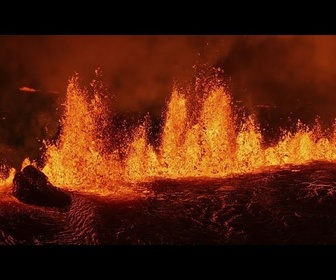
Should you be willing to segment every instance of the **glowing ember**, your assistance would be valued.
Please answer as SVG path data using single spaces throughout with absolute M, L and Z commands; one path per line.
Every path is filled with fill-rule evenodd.
M 88 89 L 80 86 L 77 75 L 69 81 L 64 117 L 61 121 L 62 133 L 56 144 L 46 143 L 46 163 L 42 171 L 48 176 L 51 183 L 57 186 L 74 190 L 98 192 L 102 194 L 121 190 L 131 182 L 148 181 L 158 177 L 169 178 L 200 177 L 223 177 L 231 174 L 257 171 L 270 166 L 280 166 L 288 164 L 302 164 L 317 160 L 328 161 L 336 161 L 336 133 L 334 129 L 328 136 L 321 129 L 317 121 L 313 129 L 298 121 L 296 133 L 285 131 L 277 144 L 272 146 L 263 146 L 263 137 L 253 115 L 238 118 L 230 96 L 224 88 L 214 83 L 204 87 L 203 97 L 198 99 L 201 108 L 196 111 L 189 99 L 194 98 L 174 88 L 168 104 L 159 146 L 153 146 L 148 139 L 151 128 L 149 115 L 134 131 L 132 136 L 123 147 L 117 147 L 113 150 L 107 149 L 109 140 L 102 134 L 109 120 L 101 84 L 96 79 Z M 31 163 L 27 158 L 21 167 Z M 19 90 L 32 91 L 34 90 L 24 87 Z M 9 179 L 1 179 L 1 185 L 8 181 Z M 113 131 L 110 133 L 120 133 L 120 131 Z

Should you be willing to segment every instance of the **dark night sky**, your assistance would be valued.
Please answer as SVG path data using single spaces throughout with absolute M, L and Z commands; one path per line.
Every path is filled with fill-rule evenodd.
M 258 114 L 257 105 L 265 105 L 276 106 L 276 117 L 290 115 L 294 118 L 299 117 L 305 122 L 312 122 L 316 115 L 320 115 L 323 121 L 330 122 L 336 115 L 336 59 L 336 36 L 301 36 L 239 35 L 235 36 L 173 35 L 90 35 L 22 35 L 0 35 L 0 110 L 4 116 L 5 112 L 12 112 L 11 120 L 15 123 L 15 116 L 25 108 L 26 114 L 39 108 L 46 97 L 37 97 L 43 93 L 35 93 L 35 101 L 29 100 L 17 91 L 20 87 L 26 86 L 46 91 L 58 91 L 60 99 L 64 96 L 69 79 L 76 71 L 85 80 L 90 81 L 94 75 L 94 70 L 100 67 L 114 97 L 114 110 L 125 112 L 149 112 L 156 117 L 160 116 L 171 91 L 174 79 L 187 79 L 195 74 L 193 66 L 206 63 L 210 66 L 222 67 L 225 77 L 229 77 L 231 92 L 234 98 L 241 100 L 245 107 Z M 2 141 L 8 130 L 8 125 L 1 128 Z M 53 103 L 48 107 L 49 113 L 59 105 Z M 268 122 L 272 122 L 272 113 L 263 116 L 268 118 Z M 18 133 L 17 138 L 23 136 Z

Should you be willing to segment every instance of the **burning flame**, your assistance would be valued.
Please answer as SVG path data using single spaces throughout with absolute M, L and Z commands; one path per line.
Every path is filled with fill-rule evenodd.
M 263 138 L 254 116 L 239 117 L 235 110 L 230 96 L 223 86 L 214 84 L 204 88 L 200 109 L 193 119 L 189 118 L 193 109 L 187 95 L 174 88 L 167 106 L 160 144 L 154 147 L 150 142 L 148 136 L 151 126 L 148 116 L 134 131 L 133 136 L 127 142 L 126 148 L 120 147 L 110 151 L 106 144 L 109 140 L 102 133 L 108 121 L 107 108 L 101 91 L 101 84 L 95 79 L 89 89 L 79 85 L 78 76 L 74 76 L 69 82 L 64 116 L 61 122 L 63 130 L 60 138 L 56 144 L 45 143 L 47 150 L 45 155 L 47 159 L 43 171 L 54 185 L 65 188 L 83 191 L 96 191 L 100 193 L 108 193 L 124 187 L 133 182 L 152 180 L 158 177 L 169 178 L 202 177 L 222 177 L 237 173 L 254 172 L 270 166 L 283 166 L 289 164 L 303 164 L 318 160 L 336 161 L 336 130 L 329 135 L 322 131 L 318 123 L 311 128 L 298 121 L 296 133 L 285 131 L 277 144 L 268 147 L 263 145 Z M 120 133 L 118 130 L 111 133 Z

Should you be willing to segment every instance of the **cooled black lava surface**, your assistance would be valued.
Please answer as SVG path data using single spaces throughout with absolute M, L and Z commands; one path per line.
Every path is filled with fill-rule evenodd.
M 71 201 L 70 195 L 66 193 L 60 189 L 52 185 L 45 174 L 33 166 L 28 164 L 23 170 L 16 173 L 13 180 L 13 196 L 14 196 L 21 201 L 26 203 L 31 204 L 50 207 L 66 207 L 70 205 Z
M 151 183 L 141 183 L 135 188 L 140 195 L 133 199 L 120 200 L 73 193 L 69 211 L 61 212 L 57 208 L 51 209 L 44 207 L 30 206 L 20 203 L 0 203 L 0 244 L 149 244 L 191 244 L 202 245 L 213 244 L 217 245 L 228 244 L 309 244 L 336 244 L 336 164 L 330 163 L 316 162 L 307 165 L 295 166 L 265 171 L 253 174 L 237 175 L 229 178 L 219 179 L 211 179 L 157 180 Z

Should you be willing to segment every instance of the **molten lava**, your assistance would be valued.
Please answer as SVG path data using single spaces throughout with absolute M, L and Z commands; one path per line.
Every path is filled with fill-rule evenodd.
M 296 132 L 284 131 L 280 140 L 274 145 L 265 147 L 259 127 L 253 115 L 239 117 L 234 108 L 232 99 L 224 87 L 214 83 L 205 89 L 201 97 L 192 97 L 184 92 L 174 89 L 168 103 L 159 143 L 156 147 L 148 141 L 151 125 L 148 117 L 134 130 L 132 136 L 123 147 L 118 147 L 112 150 L 107 144 L 110 139 L 106 139 L 102 132 L 106 127 L 108 120 L 107 104 L 100 90 L 99 82 L 95 81 L 87 88 L 80 86 L 77 75 L 69 81 L 64 116 L 60 123 L 62 127 L 62 133 L 56 144 L 46 143 L 46 162 L 42 171 L 48 176 L 51 183 L 57 186 L 74 190 L 108 193 L 128 188 L 131 183 L 152 180 L 156 178 L 223 177 L 237 173 L 254 172 L 270 166 L 283 166 L 289 164 L 303 164 L 313 161 L 336 161 L 336 134 L 335 130 L 328 134 L 322 131 L 318 124 L 311 128 L 298 121 Z M 197 113 L 189 101 L 193 98 L 199 98 L 201 106 Z M 9 179 L 0 179 L 1 184 L 6 183 Z M 120 131 L 113 131 L 110 133 L 120 133 Z
M 42 171 L 47 175 L 52 183 L 63 188 L 77 189 L 79 188 L 84 191 L 101 191 L 108 190 L 113 183 L 119 181 L 122 174 L 121 163 L 118 159 L 115 153 L 104 153 L 104 144 L 100 136 L 100 131 L 101 127 L 97 126 L 98 121 L 100 117 L 104 117 L 104 107 L 98 93 L 94 92 L 93 99 L 89 100 L 88 90 L 79 87 L 78 76 L 71 79 L 68 87 L 64 118 L 62 119 L 61 124 L 63 129 L 62 134 L 56 145 L 47 144 L 48 146 L 46 154 L 47 162 Z

